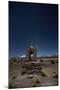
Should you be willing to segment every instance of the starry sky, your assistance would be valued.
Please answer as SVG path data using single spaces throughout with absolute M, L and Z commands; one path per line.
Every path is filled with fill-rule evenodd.
M 42 56 L 53 55 L 58 54 L 58 5 L 56 4 L 46 4 L 34 3 L 18 2 L 14 2 L 10 1 L 8 2 L 9 4 L 9 57 L 19 56 L 24 55 L 26 54 L 26 50 L 29 45 L 30 42 L 32 42 L 33 46 L 37 48 L 37 54 L 38 56 Z

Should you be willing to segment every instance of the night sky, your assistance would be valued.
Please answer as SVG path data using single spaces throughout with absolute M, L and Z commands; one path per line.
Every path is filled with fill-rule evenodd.
M 9 57 L 19 56 L 27 54 L 26 53 L 26 49 L 29 45 L 30 42 L 32 42 L 33 46 L 35 46 L 37 49 L 38 50 L 37 53 L 38 56 L 42 56 L 53 55 L 58 54 L 58 5 L 54 4 L 55 5 L 51 4 L 38 4 L 34 3 L 36 4 L 33 3 L 13 2 L 10 1 L 9 4 Z

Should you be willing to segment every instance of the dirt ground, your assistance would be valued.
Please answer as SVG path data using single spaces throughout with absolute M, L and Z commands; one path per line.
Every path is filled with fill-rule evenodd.
M 9 88 L 20 88 L 35 87 L 50 86 L 54 86 L 58 85 L 58 62 L 52 63 L 52 62 L 48 60 L 48 62 L 40 62 L 36 63 L 36 61 L 34 65 L 34 61 L 32 65 L 30 62 L 30 65 L 28 61 L 27 64 L 23 63 L 20 61 L 10 61 L 9 64 Z

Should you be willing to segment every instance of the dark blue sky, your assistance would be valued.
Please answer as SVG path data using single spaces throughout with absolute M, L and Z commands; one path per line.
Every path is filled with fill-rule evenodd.
M 38 4 L 34 3 L 36 4 L 31 3 L 15 2 L 9 2 L 9 57 L 16 56 L 20 56 L 26 54 L 26 49 L 28 46 L 28 45 L 30 42 L 31 41 L 38 49 L 37 53 L 39 56 L 44 55 L 44 56 L 47 55 L 53 55 L 58 53 L 58 5 L 48 4 Z

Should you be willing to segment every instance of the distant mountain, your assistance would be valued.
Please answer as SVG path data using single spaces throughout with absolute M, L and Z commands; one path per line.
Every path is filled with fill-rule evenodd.
M 8 60 L 25 60 L 29 59 L 25 56 L 27 55 L 23 55 L 19 57 L 13 57 Z M 44 58 L 54 58 L 59 56 L 57 55 L 53 55 L 49 56 L 43 56 L 37 57 L 37 59 Z
M 18 57 L 14 57 L 10 58 L 10 60 L 20 60 L 20 58 Z

